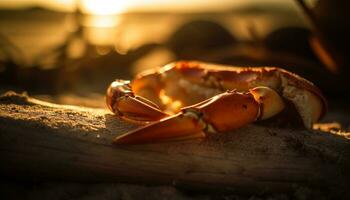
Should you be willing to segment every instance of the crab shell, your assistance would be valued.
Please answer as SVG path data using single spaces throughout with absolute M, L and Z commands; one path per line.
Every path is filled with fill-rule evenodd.
M 159 69 L 147 71 L 138 75 L 132 82 L 131 86 L 132 90 L 135 94 L 143 97 L 155 103 L 162 110 L 168 113 L 177 113 L 181 108 L 195 104 L 227 91 L 248 92 L 258 94 L 260 98 L 254 98 L 263 105 L 261 105 L 263 119 L 270 117 L 274 115 L 269 111 L 280 110 L 281 103 L 274 101 L 264 101 L 260 99 L 263 97 L 256 88 L 263 86 L 272 89 L 285 100 L 290 101 L 294 106 L 298 112 L 306 128 L 312 128 L 313 123 L 317 122 L 326 112 L 327 108 L 327 102 L 319 89 L 311 82 L 295 74 L 279 68 L 273 67 L 237 67 L 212 64 L 193 61 L 189 62 L 183 61 L 169 64 Z

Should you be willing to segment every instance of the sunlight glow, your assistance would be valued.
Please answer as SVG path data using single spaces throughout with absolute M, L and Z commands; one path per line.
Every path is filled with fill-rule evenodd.
M 83 25 L 86 26 L 90 27 L 107 28 L 111 28 L 115 27 L 120 23 L 120 19 L 116 16 L 102 15 L 91 15 L 89 16 L 85 16 L 83 19 Z
M 96 15 L 113 15 L 123 13 L 127 11 L 129 6 L 128 1 L 116 0 L 81 0 L 80 2 L 80 6 L 81 10 L 85 13 Z

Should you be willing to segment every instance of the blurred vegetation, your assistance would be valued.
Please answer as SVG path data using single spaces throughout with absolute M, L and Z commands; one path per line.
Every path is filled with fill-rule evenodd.
M 314 82 L 330 95 L 337 94 L 350 90 L 346 86 L 346 73 L 332 74 L 316 52 L 310 41 L 314 38 L 315 34 L 309 27 L 300 13 L 278 5 L 263 5 L 259 5 L 230 9 L 223 12 L 199 13 L 129 13 L 108 16 L 104 18 L 84 14 L 78 10 L 74 13 L 65 13 L 37 8 L 13 11 L 4 10 L 0 11 L 0 80 L 3 90 L 11 89 L 28 91 L 33 94 L 56 95 L 64 93 L 73 93 L 79 95 L 99 94 L 103 95 L 108 84 L 116 78 L 131 79 L 136 73 L 148 68 L 155 67 L 180 59 L 197 60 L 233 65 L 254 66 L 275 66 L 282 67 L 299 74 Z

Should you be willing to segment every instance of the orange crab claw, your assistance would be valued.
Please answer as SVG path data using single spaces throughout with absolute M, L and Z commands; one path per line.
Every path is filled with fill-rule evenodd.
M 117 144 L 135 144 L 166 141 L 181 140 L 193 138 L 201 138 L 205 137 L 207 133 L 211 133 L 224 132 L 236 129 L 253 122 L 265 114 L 261 110 L 261 103 L 255 100 L 256 97 L 251 93 L 242 93 L 234 91 L 229 91 L 215 96 L 209 99 L 195 105 L 183 108 L 179 114 L 166 118 L 154 123 L 121 136 L 115 138 L 114 143 Z M 261 94 L 268 93 L 269 95 L 263 97 L 269 99 L 271 95 L 269 88 L 267 91 Z
M 197 138 L 201 138 L 206 137 L 202 130 L 205 128 L 205 124 L 201 123 L 198 119 L 191 115 L 187 115 L 183 113 L 179 113 L 179 114 L 168 117 L 158 122 L 153 123 L 141 128 L 135 130 L 124 135 L 119 136 L 114 139 L 114 144 L 136 144 L 156 142 L 180 140 Z
M 168 116 L 167 114 L 161 111 L 157 105 L 146 99 L 140 96 L 134 95 L 131 89 L 130 82 L 122 80 L 117 80 L 112 82 L 108 89 L 107 88 L 106 100 L 108 108 L 118 116 L 123 119 L 131 122 L 138 123 L 144 123 L 152 121 L 156 121 Z
M 217 95 L 212 98 L 208 101 L 186 108 L 187 109 L 198 109 L 202 114 L 203 120 L 207 123 L 211 130 L 207 131 L 214 132 L 224 132 L 237 129 L 255 121 L 261 116 L 261 108 L 259 103 L 255 100 L 253 95 L 249 92 L 245 93 L 234 91 L 227 91 L 227 92 Z
M 131 121 L 135 121 L 135 123 L 139 123 L 155 121 L 159 120 L 169 115 L 161 111 L 155 107 L 153 107 L 141 100 L 143 98 L 136 96 L 126 96 L 121 98 L 115 103 L 115 105 L 114 112 L 119 114 L 120 117 L 127 120 Z

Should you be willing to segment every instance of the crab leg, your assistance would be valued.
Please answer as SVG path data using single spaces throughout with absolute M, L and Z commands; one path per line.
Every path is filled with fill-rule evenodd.
M 157 105 L 146 99 L 140 96 L 135 95 L 132 91 L 129 81 L 119 80 L 115 80 L 117 81 L 113 81 L 107 90 L 106 100 L 108 108 L 113 112 L 119 117 L 125 120 L 135 123 L 146 123 L 152 121 L 157 121 L 169 115 L 161 111 Z
M 265 118 L 278 113 L 285 108 L 282 99 L 276 92 L 269 88 L 265 87 L 259 87 L 253 89 L 246 93 L 230 91 L 217 95 L 209 99 L 194 105 L 182 109 L 180 113 L 150 124 L 146 126 L 118 137 L 114 141 L 115 144 L 134 144 L 178 140 L 193 138 L 204 138 L 207 134 L 225 132 L 239 128 L 255 121 L 261 118 Z

